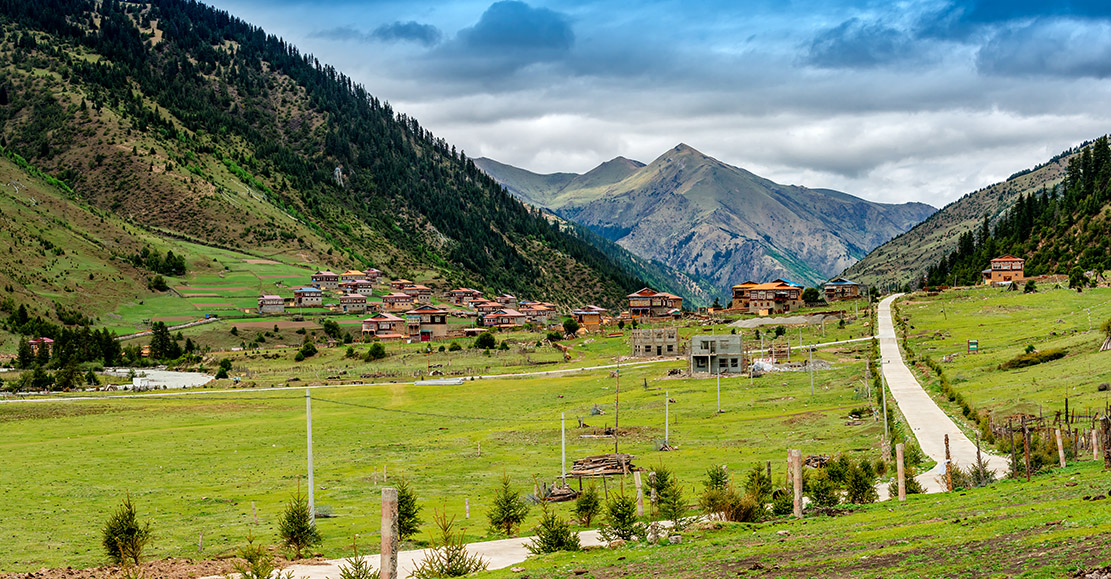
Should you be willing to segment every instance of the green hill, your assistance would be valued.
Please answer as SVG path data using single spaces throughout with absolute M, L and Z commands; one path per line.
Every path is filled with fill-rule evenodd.
M 98 215 L 117 217 L 125 227 L 255 255 L 274 255 L 312 267 L 376 266 L 391 276 L 428 278 L 436 287 L 460 284 L 574 305 L 589 301 L 611 306 L 644 283 L 570 228 L 563 228 L 513 198 L 457 150 L 338 71 L 283 41 L 222 11 L 184 0 L 162 0 L 146 3 L 84 0 L 0 1 L 0 143 L 58 185 L 66 202 L 85 204 Z M 31 288 L 13 277 L 17 296 L 28 296 Z M 79 305 L 90 314 L 99 313 L 96 301 Z

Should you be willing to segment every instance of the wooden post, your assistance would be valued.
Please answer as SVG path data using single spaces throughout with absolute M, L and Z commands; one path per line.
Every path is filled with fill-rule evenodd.
M 634 471 L 634 480 L 636 489 L 637 503 L 637 517 L 644 517 L 643 493 L 641 475 L 639 471 Z
M 896 443 L 896 458 L 898 489 L 898 499 L 901 503 L 906 500 L 906 488 L 904 462 L 904 443 Z
M 1024 416 L 1022 423 L 1024 443 L 1024 456 L 1026 476 L 1027 483 L 1028 481 L 1029 483 L 1031 475 L 1030 454 L 1030 432 L 1026 423 L 1026 419 Z
M 477 444 L 477 456 L 480 457 L 481 457 L 481 441 L 478 441 Z
M 947 491 L 952 491 L 953 489 L 951 473 L 951 468 L 952 466 L 950 452 L 949 437 L 946 433 L 944 437 L 945 455 L 945 470 Z
M 1060 468 L 1065 468 L 1066 464 L 1064 447 L 1062 433 L 1060 428 L 1056 428 L 1055 432 L 1059 458 Z
M 766 462 L 766 469 L 767 477 L 769 481 L 772 480 L 772 468 L 771 461 L 769 460 L 767 461 Z
M 1008 420 L 1008 429 L 1012 458 L 1011 465 L 1012 477 L 1017 479 L 1017 450 L 1014 443 L 1014 432 L 1011 417 Z
M 793 513 L 796 518 L 802 518 L 802 509 L 803 505 L 802 496 L 801 449 L 796 449 L 791 451 L 793 476 Z
M 465 498 L 465 519 L 469 519 L 470 515 L 469 498 Z
M 1092 448 L 1092 457 L 1094 461 L 1099 460 L 1099 447 L 1097 439 L 1097 434 L 1094 429 L 1090 432 L 1090 436 Z
M 254 524 L 257 525 L 258 523 L 257 509 L 256 508 L 255 501 L 252 501 L 252 515 Z
M 1101 440 L 1104 460 L 1104 469 L 1106 470 L 1111 469 L 1111 418 L 1105 413 L 1101 419 L 1102 441 Z
M 653 506 L 657 503 L 656 484 L 656 479 L 655 472 L 650 472 L 648 476 L 649 480 L 649 488 L 650 502 Z
M 198 555 L 204 554 L 203 553 L 203 530 L 202 530 L 199 535 L 198 542 Z
M 382 482 L 383 484 L 387 484 L 387 466 L 385 465 L 383 466 L 382 477 Z
M 382 488 L 382 510 L 380 572 L 381 579 L 398 579 L 397 573 L 399 536 L 398 521 L 398 494 L 396 488 Z

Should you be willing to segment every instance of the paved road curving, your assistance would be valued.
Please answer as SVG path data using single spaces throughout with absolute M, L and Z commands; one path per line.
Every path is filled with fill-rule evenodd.
M 945 473 L 945 456 L 944 437 L 948 433 L 950 444 L 950 456 L 955 464 L 964 467 L 974 464 L 976 459 L 976 446 L 937 405 L 923 389 L 904 362 L 899 346 L 891 315 L 891 303 L 903 294 L 895 294 L 880 301 L 878 313 L 878 325 L 882 370 L 892 395 L 925 454 L 937 461 L 937 465 L 932 469 L 915 477 L 927 492 L 940 492 L 944 489 L 939 479 Z M 1002 477 L 1009 468 L 1008 459 L 983 452 L 983 457 L 989 468 Z

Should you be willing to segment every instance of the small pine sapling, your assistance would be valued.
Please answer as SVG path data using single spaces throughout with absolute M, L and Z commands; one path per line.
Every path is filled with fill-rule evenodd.
M 420 526 L 423 522 L 420 517 L 421 506 L 417 504 L 417 497 L 407 479 L 402 478 L 396 486 L 398 497 L 398 527 L 399 535 L 402 540 L 407 540 L 419 531 Z
M 581 524 L 585 527 L 589 527 L 594 518 L 598 515 L 602 508 L 602 500 L 597 488 L 594 484 L 590 484 L 586 488 L 576 499 L 573 511 Z
M 495 490 L 493 505 L 487 515 L 492 530 L 511 536 L 514 530 L 518 527 L 528 514 L 529 506 L 525 503 L 518 490 L 512 488 L 510 477 L 504 473 L 498 486 Z
M 282 540 L 282 544 L 290 553 L 294 559 L 301 559 L 304 551 L 322 542 L 322 538 L 315 524 L 306 499 L 299 488 L 297 494 L 292 496 L 279 520 L 279 535 Z
M 138 566 L 144 549 L 151 539 L 150 522 L 140 525 L 134 505 L 127 494 L 120 507 L 110 516 L 102 530 L 102 544 L 110 560 L 117 564 L 133 564 Z
M 550 509 L 547 504 L 543 502 L 541 519 L 536 529 L 536 534 L 526 547 L 533 554 L 551 553 L 561 551 L 577 551 L 581 548 L 578 534 L 572 531 L 568 522 L 561 518 Z

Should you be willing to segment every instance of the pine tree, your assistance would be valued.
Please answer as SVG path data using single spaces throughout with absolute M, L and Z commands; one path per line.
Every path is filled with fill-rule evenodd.
M 322 538 L 315 524 L 306 499 L 298 488 L 298 493 L 292 496 L 279 520 L 279 533 L 284 547 L 288 549 L 295 559 L 300 559 L 305 550 L 322 542 Z
M 487 515 L 492 530 L 508 535 L 512 535 L 514 530 L 521 524 L 527 515 L 529 507 L 524 501 L 519 492 L 511 487 L 511 480 L 507 474 L 503 474 L 498 487 L 495 491 L 493 504 Z
M 419 515 L 422 508 L 417 502 L 417 497 L 407 479 L 402 478 L 396 486 L 398 497 L 398 527 L 400 539 L 405 540 L 416 534 L 423 522 Z

